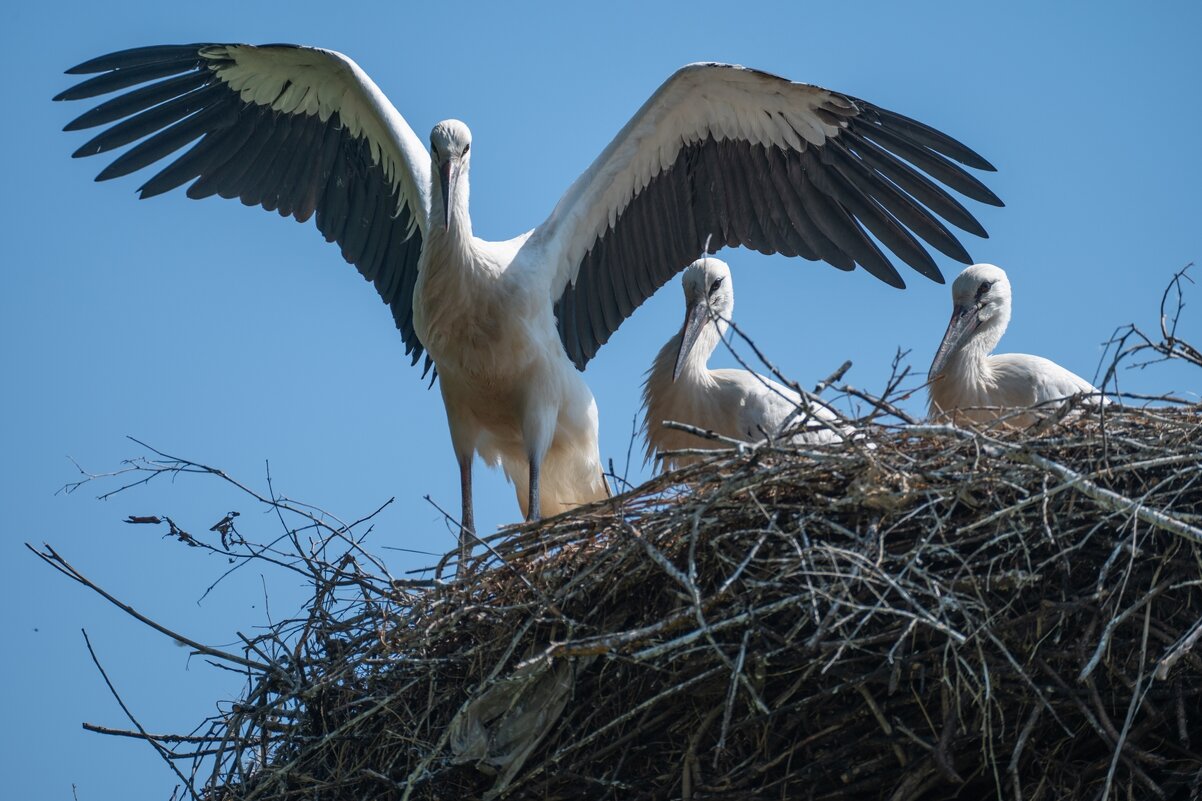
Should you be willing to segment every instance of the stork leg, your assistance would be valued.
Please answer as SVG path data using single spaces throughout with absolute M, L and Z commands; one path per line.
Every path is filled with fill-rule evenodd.
M 459 547 L 459 571 L 466 571 L 476 539 L 474 531 L 474 512 L 472 496 L 472 465 L 474 453 L 469 452 L 467 456 L 459 456 L 459 463 L 461 483 L 461 494 L 462 502 L 460 524 Z
M 541 519 L 541 468 L 553 441 L 558 414 L 558 408 L 532 402 L 527 408 L 523 423 L 523 433 L 529 465 L 529 483 L 526 516 L 527 521 L 535 521 Z
M 462 505 L 460 521 L 458 574 L 463 575 L 468 571 L 473 547 L 476 543 L 472 493 L 472 468 L 479 436 L 479 425 L 469 410 L 457 401 L 456 388 L 445 379 L 440 383 L 445 406 L 452 444 L 460 471 Z
M 527 521 L 535 521 L 541 518 L 540 489 L 539 485 L 541 468 L 541 455 L 536 457 L 532 455 L 530 459 L 529 480 L 529 490 L 527 510 Z

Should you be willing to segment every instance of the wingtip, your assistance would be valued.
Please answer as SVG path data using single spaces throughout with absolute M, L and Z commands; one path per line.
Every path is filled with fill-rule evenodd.
M 925 269 L 918 270 L 915 266 L 915 270 L 921 275 L 938 284 L 944 284 L 946 280 L 942 272 L 935 263 L 932 258 L 930 264 L 925 266 Z M 910 267 L 914 267 L 911 263 Z
M 995 173 L 999 171 L 996 166 L 974 149 L 960 143 L 966 152 L 972 156 L 972 160 L 960 162 L 982 171 Z
M 976 218 L 970 215 L 967 220 L 963 220 L 954 224 L 968 233 L 981 238 L 989 238 L 985 229 Z M 955 254 L 949 253 L 948 254 L 955 258 Z M 959 245 L 958 239 L 956 244 Z
M 953 139 L 963 150 L 955 154 L 945 154 L 964 165 L 980 171 L 996 173 L 997 169 L 994 165 L 974 150 Z
M 877 251 L 881 259 L 875 264 L 871 266 L 857 259 L 855 264 L 884 283 L 894 288 L 903 290 L 907 287 L 901 275 L 889 260 Z
M 89 59 L 65 70 L 65 74 L 71 75 L 92 74 L 106 72 L 133 65 L 167 61 L 191 57 L 199 54 L 200 49 L 208 43 L 192 43 L 189 44 L 155 45 L 130 48 L 116 51 Z
M 119 52 L 105 55 L 86 60 L 64 70 L 64 74 L 69 75 L 86 75 L 107 71 L 112 68 L 103 63 L 119 53 Z
M 101 182 L 111 180 L 126 175 L 131 170 L 122 170 L 119 161 L 114 161 L 102 170 L 94 179 L 95 182 Z
M 86 130 L 102 123 L 91 122 L 90 119 L 95 119 L 95 109 L 92 110 L 78 116 L 67 123 L 62 129 L 65 132 L 70 132 Z M 60 96 L 55 96 L 54 100 L 67 99 Z
M 999 208 L 1005 207 L 1004 202 L 994 193 L 986 187 L 987 194 L 983 197 L 977 197 L 976 199 L 984 204 Z
M 945 250 L 945 254 L 960 264 L 971 265 L 975 263 L 968 251 L 957 240 L 956 244 L 960 246 L 954 252 Z M 988 238 L 987 234 L 982 238 Z M 983 228 L 981 233 L 984 233 Z

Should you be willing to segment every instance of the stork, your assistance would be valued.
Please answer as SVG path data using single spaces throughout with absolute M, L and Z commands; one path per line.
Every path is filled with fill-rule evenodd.
M 727 444 L 664 425 L 667 420 L 682 423 L 740 441 L 753 442 L 777 436 L 792 423 L 801 423 L 804 430 L 791 438 L 796 444 L 815 444 L 839 441 L 842 429 L 834 412 L 820 403 L 802 399 L 799 393 L 766 377 L 744 369 L 708 369 L 708 360 L 725 334 L 733 314 L 734 296 L 730 267 L 718 258 L 702 257 L 686 267 L 681 276 L 686 305 L 684 326 L 662 347 L 649 370 L 643 388 L 644 426 L 647 442 L 647 459 L 671 451 L 726 448 Z M 676 455 L 660 459 L 664 470 L 694 463 L 702 457 L 695 455 Z
M 376 288 L 390 308 L 411 359 L 436 367 L 462 483 L 461 554 L 465 561 L 472 542 L 471 470 L 474 453 L 502 466 L 516 488 L 523 515 L 550 514 L 606 495 L 597 442 L 597 412 L 590 392 L 578 373 L 636 307 L 713 243 L 824 260 L 845 271 L 859 265 L 894 287 L 905 283 L 868 232 L 921 274 L 942 282 L 934 260 L 917 239 L 966 264 L 972 259 L 937 217 L 981 237 L 986 231 L 939 183 L 986 204 L 1002 205 L 995 195 L 954 161 L 983 171 L 994 168 L 975 152 L 940 131 L 855 98 L 739 66 L 705 63 L 682 67 L 658 89 L 570 188 L 541 225 L 506 242 L 474 238 L 468 204 L 472 137 L 466 125 L 451 119 L 434 126 L 428 153 L 403 117 L 357 64 L 334 51 L 289 45 L 191 44 L 135 48 L 91 59 L 67 72 L 96 75 L 57 95 L 64 101 L 123 91 L 65 126 L 72 130 L 112 124 L 74 152 L 85 157 L 137 142 L 100 172 L 97 181 L 125 175 L 197 143 L 140 186 L 144 198 L 187 184 L 189 198 L 221 195 L 304 221 L 315 215 L 317 227 Z
M 1101 397 L 1099 391 L 1086 380 L 1046 358 L 1024 354 L 990 355 L 1006 330 L 1011 314 L 1011 287 L 1005 272 L 993 264 L 976 264 L 961 272 L 952 284 L 953 314 L 929 370 L 930 415 L 934 417 L 986 422 L 1001 418 L 1014 425 L 1025 426 L 1035 421 L 1033 413 L 1013 413 L 1014 409 L 1031 407 L 1083 393 Z

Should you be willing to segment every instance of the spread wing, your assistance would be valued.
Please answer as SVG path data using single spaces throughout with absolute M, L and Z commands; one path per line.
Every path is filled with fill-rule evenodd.
M 289 45 L 190 44 L 143 47 L 100 56 L 68 70 L 69 74 L 98 74 L 59 94 L 54 100 L 77 100 L 119 93 L 66 125 L 68 131 L 106 126 L 72 155 L 79 157 L 100 154 L 137 142 L 102 170 L 96 180 L 116 178 L 158 162 L 168 162 L 139 189 L 143 199 L 191 182 L 186 195 L 198 199 L 215 194 L 305 221 L 314 216 L 318 228 L 375 287 L 389 307 L 415 365 L 424 350 L 413 329 L 412 297 L 429 207 L 429 156 L 411 128 L 367 75 L 347 56 L 327 50 Z M 177 156 L 177 150 L 195 142 L 189 150 Z
M 960 142 L 926 125 L 849 96 L 742 67 L 718 64 L 696 64 L 683 67 L 662 85 L 567 192 L 548 219 L 531 236 L 548 255 L 553 269 L 552 291 L 561 338 L 569 356 L 581 370 L 632 311 L 685 266 L 700 256 L 708 238 L 710 253 L 729 245 L 827 262 L 848 271 L 857 264 L 892 286 L 904 287 L 902 278 L 869 234 L 921 274 L 942 283 L 943 277 L 923 242 L 959 262 L 972 263 L 968 253 L 940 219 L 984 238 L 984 228 L 943 186 L 978 201 L 1001 206 L 1001 200 L 957 163 L 985 171 L 995 168 Z

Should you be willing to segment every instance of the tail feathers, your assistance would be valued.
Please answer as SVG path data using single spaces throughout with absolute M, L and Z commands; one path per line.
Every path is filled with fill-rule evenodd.
M 584 458 L 558 454 L 552 451 L 544 461 L 541 473 L 540 500 L 540 515 L 544 517 L 553 516 L 591 502 L 611 497 L 611 491 L 602 473 L 599 458 Z M 502 456 L 501 460 L 504 471 L 514 486 L 523 517 L 528 516 L 529 478 L 529 463 L 524 459 L 513 459 Z

